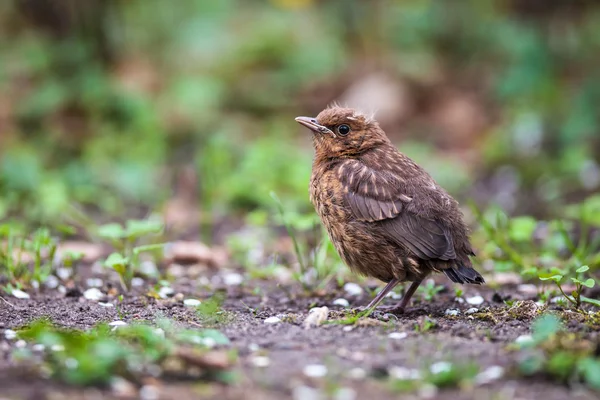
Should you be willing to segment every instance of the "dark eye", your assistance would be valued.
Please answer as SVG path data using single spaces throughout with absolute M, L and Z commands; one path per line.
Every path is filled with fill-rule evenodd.
M 337 127 L 337 131 L 340 136 L 345 136 L 349 134 L 351 130 L 350 126 L 346 124 L 342 124 L 338 126 Z

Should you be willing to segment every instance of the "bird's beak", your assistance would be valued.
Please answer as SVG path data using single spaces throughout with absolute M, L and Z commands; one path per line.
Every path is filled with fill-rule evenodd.
M 295 118 L 295 121 L 306 127 L 315 133 L 330 134 L 335 135 L 331 130 L 324 126 L 319 124 L 315 118 L 300 116 Z

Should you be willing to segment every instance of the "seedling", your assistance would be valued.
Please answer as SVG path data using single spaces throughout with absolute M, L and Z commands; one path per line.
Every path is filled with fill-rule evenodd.
M 593 288 L 595 285 L 595 280 L 591 278 L 584 279 L 583 274 L 589 271 L 589 267 L 586 265 L 576 269 L 577 277 L 571 277 L 570 279 L 576 286 L 575 290 L 572 291 L 570 296 L 566 294 L 561 285 L 561 282 L 565 276 L 559 274 L 546 277 L 540 277 L 540 280 L 545 281 L 550 281 L 554 282 L 559 290 L 566 300 L 570 302 L 574 306 L 576 310 L 581 311 L 581 303 L 586 302 L 600 307 L 600 301 L 582 296 L 582 291 L 586 288 Z
M 126 291 L 130 290 L 135 267 L 139 266 L 139 257 L 141 253 L 162 250 L 164 246 L 162 243 L 145 245 L 137 245 L 139 240 L 148 236 L 157 235 L 161 234 L 164 229 L 163 224 L 158 221 L 150 219 L 151 220 L 130 220 L 123 226 L 116 223 L 109 224 L 98 227 L 96 232 L 98 236 L 108 241 L 112 244 L 116 251 L 105 260 L 104 265 L 109 268 L 113 269 L 119 274 L 123 288 Z

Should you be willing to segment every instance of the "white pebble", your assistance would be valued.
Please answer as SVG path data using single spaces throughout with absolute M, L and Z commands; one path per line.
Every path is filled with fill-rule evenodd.
M 456 309 L 448 309 L 445 311 L 445 315 L 450 316 L 456 316 L 458 315 L 460 311 Z
M 45 286 L 50 289 L 55 289 L 60 285 L 60 281 L 59 280 L 56 276 L 50 274 L 44 283 Z
M 504 376 L 504 368 L 500 366 L 490 366 L 480 373 L 475 377 L 475 382 L 480 385 L 490 383 L 499 379 Z
M 127 324 L 127 323 L 123 321 L 114 321 L 107 324 L 112 327 L 113 327 L 113 331 L 120 327 L 128 325 Z
M 363 293 L 363 289 L 357 284 L 355 283 L 349 282 L 344 285 L 344 289 L 347 294 L 351 296 L 357 296 Z
M 45 345 L 41 344 L 37 343 L 39 344 L 35 344 L 32 346 L 32 350 L 38 352 L 43 352 L 45 349 Z
M 352 326 L 344 326 L 343 329 L 344 332 L 350 332 L 355 328 Z
M 515 341 L 515 343 L 522 345 L 533 343 L 533 337 L 530 335 L 522 335 L 518 337 L 517 337 Z
M 143 278 L 137 277 L 133 277 L 131 283 L 132 287 L 141 287 L 145 285 L 145 282 Z
M 140 264 L 139 269 L 142 274 L 149 276 L 154 276 L 158 274 L 158 270 L 157 265 L 153 261 L 145 260 Z
M 409 335 L 405 332 L 393 332 L 388 335 L 389 339 L 400 340 L 404 339 Z
M 18 340 L 15 344 L 16 347 L 18 348 L 22 348 L 26 347 L 27 344 L 26 341 L 21 339 L 22 340 Z
M 366 371 L 364 369 L 357 367 L 350 369 L 347 374 L 348 378 L 355 380 L 360 380 L 364 379 L 367 375 Z
M 438 393 L 438 389 L 435 385 L 427 383 L 421 386 L 418 391 L 418 394 L 421 399 L 434 399 L 436 398 Z
M 51 350 L 55 352 L 61 352 L 65 350 L 65 348 L 64 346 L 59 344 L 56 344 L 51 346 Z
M 452 364 L 448 362 L 440 361 L 442 362 L 437 362 L 431 365 L 430 368 L 431 373 L 436 374 L 437 374 L 450 371 L 452 367 Z
M 240 285 L 243 281 L 243 277 L 241 274 L 237 273 L 229 273 L 223 276 L 223 282 L 228 286 L 235 286 Z
M 263 368 L 268 367 L 270 364 L 270 360 L 268 357 L 264 356 L 255 356 L 250 359 L 251 363 L 256 367 Z
M 201 341 L 204 346 L 208 348 L 214 348 L 217 344 L 216 340 L 210 337 L 203 337 Z
M 466 299 L 467 303 L 468 303 L 471 305 L 480 305 L 484 302 L 484 298 L 483 297 L 478 295 L 479 296 L 476 296 L 469 298 Z
M 86 281 L 86 286 L 87 284 L 88 288 L 99 288 L 103 286 L 103 280 L 99 278 L 88 278 Z
M 12 340 L 16 338 L 17 336 L 17 335 L 16 331 L 9 329 L 7 329 L 4 331 L 4 335 L 7 340 Z
M 139 394 L 139 398 L 142 400 L 155 400 L 159 399 L 160 395 L 159 391 L 157 387 L 152 385 L 145 385 L 140 389 Z
M 97 288 L 91 288 L 86 290 L 83 294 L 84 297 L 89 300 L 96 301 L 101 300 L 104 296 L 104 294 Z
M 156 328 L 153 333 L 159 337 L 164 338 L 165 336 L 165 331 L 161 328 Z
M 472 307 L 465 311 L 465 314 L 469 315 L 472 314 L 476 313 L 480 310 L 478 308 Z
M 62 267 L 57 269 L 56 274 L 58 277 L 64 281 L 70 278 L 72 274 L 72 270 L 73 269 L 69 268 Z
M 406 368 L 407 367 L 391 366 L 388 371 L 389 375 L 394 379 L 401 380 L 417 380 L 421 378 L 421 374 L 419 370 Z
M 350 305 L 349 301 L 343 298 L 339 298 L 335 300 L 334 299 L 333 305 L 335 305 L 343 307 L 349 307 Z
M 281 319 L 277 317 L 273 316 L 275 317 L 270 317 L 264 320 L 264 323 L 267 324 L 276 324 L 282 321 L 281 320 Z
M 30 297 L 31 296 L 27 293 L 19 289 L 15 289 L 12 291 L 12 295 L 17 298 L 20 299 L 29 299 Z
M 295 386 L 292 390 L 292 400 L 322 400 L 325 398 L 318 389 L 313 388 L 306 386 Z
M 97 304 L 102 307 L 109 308 L 115 307 L 114 306 L 114 304 L 110 303 L 98 302 Z
M 58 292 L 62 294 L 66 294 L 67 290 L 65 286 L 62 285 L 58 287 Z
M 326 366 L 325 365 L 317 364 L 310 364 L 312 365 L 307 365 L 303 368 L 303 372 L 305 376 L 313 378 L 318 378 L 323 377 L 328 374 L 327 373 L 328 371 Z
M 164 286 L 160 288 L 158 294 L 161 298 L 165 299 L 172 296 L 174 294 L 174 290 L 170 287 L 168 286 Z
M 185 299 L 183 302 L 184 305 L 190 307 L 196 307 L 200 305 L 201 303 L 201 301 L 197 299 Z
M 466 301 L 461 297 L 456 297 L 455 300 L 457 302 L 460 304 L 462 304 Z
M 248 346 L 248 350 L 251 352 L 255 352 L 259 350 L 260 350 L 260 346 L 258 344 L 254 343 L 250 343 Z

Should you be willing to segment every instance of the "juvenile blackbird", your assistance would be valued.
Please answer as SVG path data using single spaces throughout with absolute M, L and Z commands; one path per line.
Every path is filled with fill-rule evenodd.
M 354 272 L 387 282 L 386 286 L 367 307 L 374 309 L 399 282 L 412 282 L 394 311 L 403 312 L 421 282 L 432 272 L 444 272 L 453 282 L 483 284 L 484 279 L 472 266 L 469 256 L 474 255 L 468 236 L 468 231 L 458 204 L 426 171 L 409 158 L 397 150 L 375 120 L 352 109 L 334 106 L 324 110 L 315 118 L 297 116 L 296 121 L 310 129 L 312 133 L 315 154 L 310 185 L 310 197 L 339 255 Z

